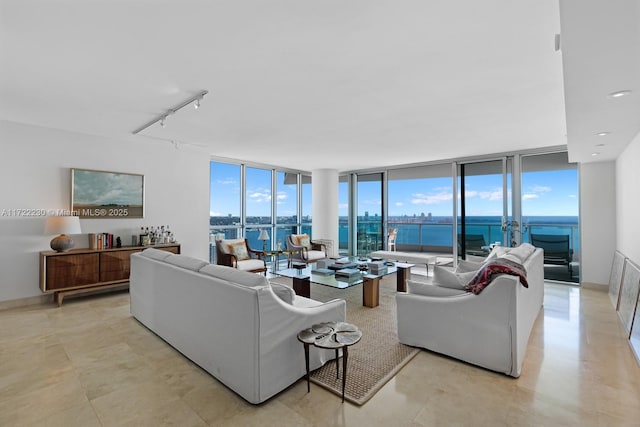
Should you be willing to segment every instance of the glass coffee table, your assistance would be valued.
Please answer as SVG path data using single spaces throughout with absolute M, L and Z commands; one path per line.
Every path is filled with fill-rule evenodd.
M 334 274 L 327 273 L 325 269 L 317 270 L 314 264 L 308 265 L 303 268 L 288 268 L 274 272 L 277 276 L 288 277 L 293 280 L 293 288 L 297 295 L 311 298 L 311 283 L 341 289 L 345 289 L 354 286 L 363 284 L 363 306 L 372 308 L 379 305 L 379 282 L 382 277 L 395 273 L 397 274 L 397 289 L 400 293 L 406 291 L 406 280 L 410 278 L 410 271 L 414 264 L 394 262 L 387 264 L 387 270 L 379 274 L 371 274 L 366 271 L 360 271 L 349 277 L 345 277 Z M 357 267 L 368 262 L 361 260 L 356 257 L 349 257 L 349 262 Z

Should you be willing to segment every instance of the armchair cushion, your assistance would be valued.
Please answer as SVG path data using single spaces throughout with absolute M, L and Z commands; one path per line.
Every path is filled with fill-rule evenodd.
M 243 271 L 255 271 L 260 270 L 265 271 L 266 268 L 264 260 L 252 258 L 251 259 L 239 260 L 236 266 L 237 269 Z
M 238 242 L 228 243 L 227 245 L 229 253 L 234 255 L 238 261 L 246 260 L 250 258 L 245 242 L 243 240 Z

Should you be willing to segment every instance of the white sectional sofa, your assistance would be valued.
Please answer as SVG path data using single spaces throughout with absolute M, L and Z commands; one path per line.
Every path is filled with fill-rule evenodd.
M 490 284 L 478 295 L 458 289 L 431 284 L 408 283 L 408 292 L 396 294 L 398 335 L 400 342 L 450 356 L 482 367 L 516 377 L 520 375 L 531 330 L 543 304 L 544 290 L 543 250 L 532 248 L 529 256 L 520 263 L 526 268 L 528 289 L 521 285 L 519 277 L 504 274 L 494 277 Z M 504 253 L 510 250 L 500 248 Z
M 322 303 L 295 295 L 291 289 L 282 285 L 270 284 L 265 277 L 224 266 L 212 265 L 204 261 L 151 248 L 131 256 L 130 297 L 132 315 L 153 332 L 249 402 L 256 404 L 267 400 L 305 375 L 305 359 L 303 346 L 297 339 L 298 332 L 317 323 L 329 321 L 346 321 L 346 304 L 343 299 Z M 315 369 L 335 357 L 334 351 L 311 348 L 310 368 Z

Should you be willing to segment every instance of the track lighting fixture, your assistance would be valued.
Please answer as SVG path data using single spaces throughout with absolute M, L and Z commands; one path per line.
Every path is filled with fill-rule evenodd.
M 188 99 L 176 106 L 168 110 L 162 114 L 158 116 L 132 132 L 133 134 L 137 134 L 142 131 L 151 126 L 159 122 L 161 127 L 165 128 L 165 123 L 168 116 L 174 114 L 181 109 L 190 104 L 193 103 L 196 110 L 200 107 L 200 102 L 203 98 L 208 92 L 207 90 L 203 90 L 196 95 Z

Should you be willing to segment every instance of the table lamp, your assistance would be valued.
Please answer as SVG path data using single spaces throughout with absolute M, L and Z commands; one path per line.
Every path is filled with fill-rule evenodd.
M 269 235 L 266 229 L 261 229 L 259 234 L 258 239 L 259 240 L 263 241 L 263 251 L 266 251 L 266 241 L 270 239 Z
M 51 240 L 50 245 L 52 249 L 58 252 L 64 252 L 74 247 L 74 241 L 67 235 L 72 234 L 80 234 L 81 232 L 79 217 L 75 216 L 51 216 L 46 218 L 44 233 L 46 235 L 59 235 Z

